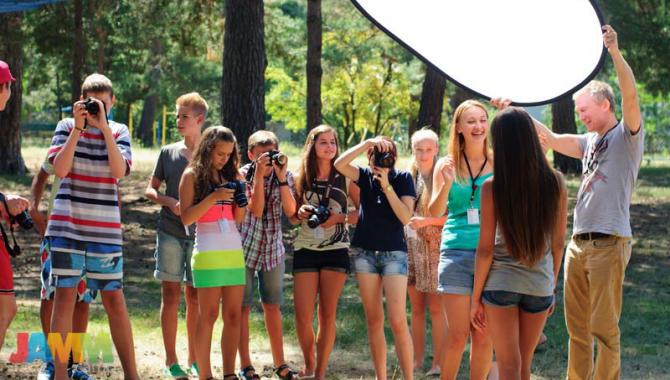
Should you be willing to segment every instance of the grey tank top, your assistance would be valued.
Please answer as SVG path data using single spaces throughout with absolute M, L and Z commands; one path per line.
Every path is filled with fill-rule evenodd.
M 503 291 L 514 292 L 527 295 L 543 297 L 551 296 L 554 290 L 553 259 L 551 252 L 551 246 L 548 241 L 546 251 L 542 258 L 532 267 L 526 265 L 510 256 L 507 252 L 500 226 L 496 230 L 493 262 L 484 289 L 486 291 Z

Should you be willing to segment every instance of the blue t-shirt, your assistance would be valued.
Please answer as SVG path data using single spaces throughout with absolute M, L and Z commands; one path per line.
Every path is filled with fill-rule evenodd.
M 359 219 L 351 245 L 367 250 L 388 251 L 400 250 L 407 252 L 407 247 L 402 224 L 396 216 L 378 182 L 373 178 L 373 174 L 369 168 L 359 168 L 359 177 L 357 184 L 360 189 L 360 206 Z M 409 196 L 416 198 L 414 183 L 410 173 L 393 169 L 389 173 L 389 182 L 398 197 Z

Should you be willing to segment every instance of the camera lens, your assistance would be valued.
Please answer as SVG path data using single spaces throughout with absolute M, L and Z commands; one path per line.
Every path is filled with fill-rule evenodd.
M 91 98 L 89 98 L 91 97 L 87 98 L 83 104 L 87 112 L 92 115 L 96 115 L 99 113 L 100 107 L 99 109 L 99 104 Z
M 23 211 L 23 212 L 15 216 L 14 219 L 16 222 L 22 229 L 27 230 L 32 229 L 34 225 L 34 223 L 27 211 Z

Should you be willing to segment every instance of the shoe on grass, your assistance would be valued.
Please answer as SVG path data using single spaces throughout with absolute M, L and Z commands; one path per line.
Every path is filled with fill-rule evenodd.
M 177 363 L 175 363 L 166 368 L 165 367 L 163 371 L 165 376 L 171 379 L 184 380 L 188 380 L 189 378 L 189 374 Z
M 53 380 L 55 376 L 55 372 L 54 365 L 52 362 L 46 362 L 42 367 L 39 372 L 37 376 L 37 380 Z

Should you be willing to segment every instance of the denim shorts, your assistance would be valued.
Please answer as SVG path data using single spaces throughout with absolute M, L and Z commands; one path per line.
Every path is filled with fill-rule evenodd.
M 472 295 L 474 279 L 475 250 L 456 249 L 441 250 L 438 268 L 438 292 L 443 293 L 461 295 Z
M 350 253 L 354 269 L 356 273 L 365 273 L 378 274 L 382 276 L 393 275 L 402 275 L 407 276 L 408 272 L 408 265 L 407 252 L 399 250 L 391 251 L 379 251 L 367 250 L 357 247 L 351 247 Z
M 79 288 L 81 277 L 86 276 L 86 287 L 92 290 L 113 291 L 123 289 L 123 260 L 122 247 L 118 245 L 86 242 L 60 237 L 47 237 L 50 249 L 51 265 L 51 282 L 57 288 Z
M 482 296 L 483 303 L 494 306 L 506 308 L 518 306 L 522 311 L 529 313 L 538 313 L 543 312 L 550 308 L 554 301 L 554 295 L 544 297 L 540 296 L 535 296 L 512 292 L 496 290 L 492 291 L 483 291 Z
M 154 255 L 156 262 L 154 276 L 157 280 L 172 282 L 180 282 L 184 281 L 187 285 L 192 285 L 192 277 L 191 260 L 194 244 L 194 240 L 185 239 L 181 239 L 159 230 L 156 237 L 156 247 Z
M 261 302 L 265 304 L 272 304 L 281 305 L 283 301 L 283 291 L 285 267 L 283 260 L 278 266 L 269 271 L 256 270 L 245 267 L 246 273 L 246 278 L 243 302 L 243 306 L 248 307 L 253 303 L 254 297 L 254 279 L 258 276 L 258 289 L 260 294 Z

